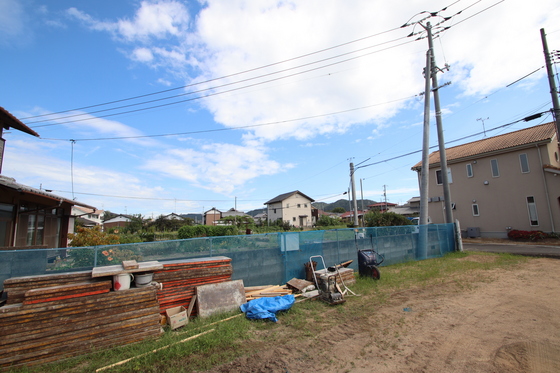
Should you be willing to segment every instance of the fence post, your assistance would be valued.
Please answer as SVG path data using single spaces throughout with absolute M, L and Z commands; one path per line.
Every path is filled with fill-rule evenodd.
M 212 257 L 213 251 L 213 242 L 212 237 L 209 238 L 210 244 L 210 257 Z
M 97 267 L 97 258 L 98 248 L 96 245 L 94 248 L 94 266 L 93 266 L 94 268 Z

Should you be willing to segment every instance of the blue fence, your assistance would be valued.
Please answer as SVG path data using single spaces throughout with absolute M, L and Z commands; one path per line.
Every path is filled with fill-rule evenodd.
M 192 239 L 61 249 L 40 249 L 0 251 L 0 281 L 3 289 L 3 281 L 8 278 L 52 273 L 91 270 L 93 267 L 120 264 L 122 260 L 132 260 L 142 261 L 187 259 L 216 256 L 226 256 L 232 258 L 233 279 L 243 279 L 246 286 L 274 284 L 283 284 L 293 278 L 305 278 L 305 263 L 309 261 L 310 256 L 322 255 L 327 266 L 350 260 L 354 261 L 350 267 L 357 271 L 357 250 L 374 249 L 385 257 L 383 265 L 387 265 L 441 256 L 456 249 L 456 240 L 453 224 L 431 224 L 426 226 L 405 226 L 331 230 L 275 233 L 250 235 L 198 238 Z M 423 228 L 427 229 L 427 247 L 419 248 L 419 233 Z

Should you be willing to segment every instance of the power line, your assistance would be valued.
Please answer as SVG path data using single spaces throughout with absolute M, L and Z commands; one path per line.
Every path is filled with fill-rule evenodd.
M 337 55 L 297 66 L 258 76 L 199 90 L 162 98 L 125 105 L 83 113 L 56 118 L 45 119 L 26 123 L 30 124 L 77 117 L 103 112 L 122 109 L 130 107 L 152 103 L 211 90 L 273 75 L 341 57 L 385 44 L 392 43 L 405 38 L 398 38 L 386 42 Z M 415 22 L 407 23 L 399 28 L 395 28 L 362 38 L 289 59 L 225 76 L 183 86 L 147 94 L 100 104 L 87 106 L 76 109 L 66 110 L 58 112 L 23 118 L 23 120 L 48 116 L 107 105 L 141 98 L 194 86 L 231 77 L 258 70 L 312 55 L 337 48 L 370 38 L 394 31 L 401 28 L 417 24 L 423 20 Z M 36 126 L 31 127 L 43 127 L 76 122 L 132 113 L 152 109 L 163 107 L 200 99 L 237 90 L 271 82 L 279 79 L 283 79 L 341 63 L 347 62 L 354 59 L 359 58 L 388 49 L 406 44 L 404 43 L 395 46 L 341 61 L 316 68 L 274 79 L 234 89 L 193 98 L 155 106 L 95 117 Z M 421 12 L 430 14 L 428 18 L 438 15 L 438 13 L 447 9 L 447 7 L 439 11 L 435 12 Z M 450 17 L 445 17 L 441 23 L 453 18 L 464 10 L 469 8 L 470 6 Z M 450 5 L 456 5 L 457 1 Z
M 149 110 L 187 102 L 206 98 L 236 91 L 280 80 L 314 71 L 350 61 L 397 47 L 415 42 L 416 41 L 409 41 L 399 44 L 339 61 L 331 63 L 321 66 L 290 74 L 280 77 L 227 90 L 187 99 L 164 104 L 157 105 L 116 113 L 92 117 L 42 125 L 30 126 L 31 128 L 35 128 L 59 125 L 103 118 Z M 88 113 L 78 114 L 60 118 L 48 119 L 25 123 L 28 125 L 34 123 L 38 123 L 60 119 L 70 118 L 77 116 L 91 115 L 92 113 L 103 112 L 118 109 L 116 108 L 111 108 Z M 199 93 L 217 88 L 236 84 L 240 82 L 228 83 L 221 86 L 204 89 L 194 92 L 174 96 L 170 98 L 178 97 L 195 93 Z M 258 77 L 246 79 L 242 81 L 247 81 L 276 74 L 277 73 L 270 73 Z M 316 62 L 307 64 L 284 70 L 286 71 L 308 65 L 316 64 Z M 135 106 L 144 104 L 146 103 L 140 103 L 136 104 L 126 105 L 119 108 Z M 406 38 L 404 38 L 395 39 L 389 42 L 382 43 L 377 46 Z M 153 102 L 164 100 L 169 98 L 164 98 L 150 101 Z M 329 58 L 324 61 L 331 59 Z
M 266 126 L 291 122 L 318 118 L 326 116 L 330 116 L 355 111 L 367 109 L 372 107 L 384 105 L 400 101 L 408 100 L 417 96 L 418 95 L 408 96 L 410 97 L 401 98 L 382 103 L 374 104 L 356 108 L 348 109 L 330 113 L 284 120 L 272 122 L 226 128 L 221 128 L 186 132 L 166 134 L 143 135 L 100 138 L 84 139 L 67 139 L 43 138 L 41 139 L 48 140 L 71 141 L 90 141 L 113 140 L 149 138 L 186 135 L 205 133 L 226 131 Z

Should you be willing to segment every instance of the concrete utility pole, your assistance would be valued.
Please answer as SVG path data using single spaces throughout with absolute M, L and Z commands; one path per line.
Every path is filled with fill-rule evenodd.
M 357 228 L 359 224 L 358 223 L 358 211 L 357 206 L 356 191 L 354 177 L 354 165 L 352 161 L 350 165 L 351 189 L 352 187 L 353 210 L 354 212 L 354 227 Z
M 558 93 L 554 79 L 554 73 L 552 68 L 552 64 L 546 38 L 545 30 L 541 27 L 540 31 L 543 47 L 543 51 L 544 51 L 547 70 L 549 83 L 553 106 L 553 112 L 556 124 L 557 133 L 560 137 L 560 106 L 559 102 Z
M 431 26 L 430 22 L 428 22 L 426 28 L 428 35 L 429 48 L 431 56 L 431 70 L 430 70 L 434 95 L 434 105 L 436 113 L 436 120 L 440 159 L 441 171 L 443 187 L 445 212 L 445 219 L 446 223 L 453 223 L 453 219 L 451 203 L 451 197 L 448 176 L 448 171 L 444 137 L 439 96 L 439 89 L 437 77 L 438 68 L 435 62 L 435 57 L 434 53 Z
M 430 82 L 431 60 L 431 50 L 428 50 L 426 56 L 426 67 L 424 72 L 425 76 L 425 96 L 423 136 L 422 159 L 421 173 L 420 200 L 419 238 L 418 239 L 417 255 L 418 259 L 425 259 L 427 255 L 428 231 L 427 227 L 428 221 L 428 198 L 429 176 L 429 138 L 430 104 L 430 93 L 431 89 Z

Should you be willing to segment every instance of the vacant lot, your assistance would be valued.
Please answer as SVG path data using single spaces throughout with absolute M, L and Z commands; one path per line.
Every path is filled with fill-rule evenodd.
M 210 370 L 210 372 L 505 372 L 560 372 L 560 259 L 529 259 L 519 264 L 495 269 L 472 269 L 404 290 L 392 291 L 379 305 L 375 293 L 364 299 L 350 298 L 345 304 L 327 309 L 319 316 L 310 310 L 306 334 L 296 333 L 290 322 L 290 313 L 280 316 L 280 324 L 267 330 L 255 331 L 255 339 L 246 340 L 246 347 L 253 351 L 250 355 Z M 499 256 L 471 255 L 456 260 L 461 261 L 494 262 Z M 266 339 L 262 337 L 262 333 L 269 333 Z
M 278 315 L 279 323 L 246 320 L 242 315 L 221 322 L 227 315 L 194 321 L 174 332 L 168 331 L 159 339 L 99 352 L 49 366 L 35 367 L 24 372 L 92 372 L 125 359 L 133 359 L 102 372 L 244 372 L 306 372 L 470 372 L 523 373 L 560 372 L 560 260 L 474 252 L 454 253 L 443 258 L 383 267 L 381 280 L 361 279 L 349 287 L 360 296 L 348 296 L 345 304 L 330 306 L 318 300 L 308 300 L 296 303 L 290 310 Z M 185 338 L 198 335 L 198 338 L 183 342 Z

